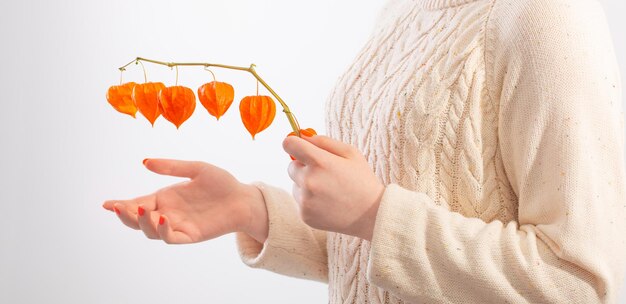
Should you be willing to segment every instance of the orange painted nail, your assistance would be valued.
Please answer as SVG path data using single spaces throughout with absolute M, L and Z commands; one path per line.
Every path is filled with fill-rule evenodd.
M 138 209 L 138 214 L 139 216 L 143 216 L 145 212 L 144 208 L 141 206 L 139 206 Z
M 161 215 L 159 218 L 159 225 L 163 225 L 165 222 L 165 218 Z
M 148 158 L 147 158 L 142 161 L 142 162 L 145 167 L 147 160 L 148 162 Z
M 120 215 L 121 212 L 120 211 L 117 207 L 113 207 L 114 210 L 116 214 Z

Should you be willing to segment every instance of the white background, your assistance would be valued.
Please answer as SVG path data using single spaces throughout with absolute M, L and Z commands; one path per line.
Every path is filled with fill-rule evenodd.
M 178 130 L 160 117 L 154 128 L 140 115 L 136 120 L 115 111 L 105 100 L 106 88 L 119 82 L 118 67 L 139 56 L 169 61 L 203 61 L 246 66 L 254 62 L 260 75 L 287 101 L 302 125 L 324 132 L 324 102 L 336 80 L 365 43 L 383 1 L 344 0 L 290 1 L 231 0 L 227 1 L 1 1 L 0 8 L 0 303 L 327 303 L 326 285 L 282 276 L 265 271 L 250 269 L 240 262 L 232 234 L 199 244 L 175 246 L 147 239 L 142 233 L 123 226 L 115 215 L 100 208 L 103 200 L 133 198 L 181 180 L 158 175 L 146 171 L 140 161 L 147 156 L 202 160 L 227 169 L 243 182 L 259 180 L 291 190 L 291 182 L 286 172 L 289 159 L 280 144 L 289 131 L 289 124 L 280 109 L 272 126 L 252 141 L 241 123 L 236 103 L 218 123 L 198 104 L 195 115 Z M 623 1 L 604 1 L 624 77 L 626 78 L 626 42 L 623 14 L 626 8 Z M 256 82 L 246 73 L 214 69 L 218 77 L 235 85 L 237 98 L 254 93 Z M 181 68 L 179 82 L 194 89 L 211 78 L 202 68 Z M 174 72 L 164 67 L 146 64 L 149 80 L 173 84 Z M 139 66 L 130 66 L 124 80 L 143 81 Z

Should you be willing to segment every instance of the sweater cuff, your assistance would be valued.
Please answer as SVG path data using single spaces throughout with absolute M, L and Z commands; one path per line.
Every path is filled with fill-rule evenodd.
M 432 200 L 427 194 L 408 190 L 396 184 L 390 184 L 385 187 L 378 210 L 371 242 L 371 249 L 366 272 L 368 280 L 379 287 L 394 293 L 395 289 L 403 287 L 406 276 L 411 270 L 406 268 L 406 256 L 412 256 L 415 251 L 424 250 L 423 246 L 424 240 L 419 240 L 419 236 L 413 235 L 407 238 L 406 234 L 416 231 L 413 227 L 420 221 L 424 221 L 427 215 L 427 211 Z
M 242 261 L 247 265 L 254 268 L 262 268 L 269 263 L 273 252 L 278 248 L 293 248 L 289 246 L 290 238 L 287 229 L 280 229 L 284 224 L 282 219 L 292 213 L 285 210 L 288 206 L 279 203 L 281 200 L 274 195 L 267 185 L 261 182 L 254 182 L 250 184 L 255 186 L 261 190 L 266 205 L 269 223 L 268 236 L 264 244 L 260 243 L 244 232 L 236 232 L 236 239 L 237 247 Z
M 260 243 L 244 232 L 236 232 L 236 243 L 241 260 L 247 265 L 253 268 L 260 268 L 285 275 L 324 282 L 327 280 L 326 256 L 318 248 L 325 249 L 326 245 L 317 243 L 314 231 L 300 220 L 297 209 L 292 196 L 284 190 L 270 186 L 262 182 L 250 183 L 259 188 L 263 195 L 267 209 L 269 224 L 268 236 L 264 244 Z

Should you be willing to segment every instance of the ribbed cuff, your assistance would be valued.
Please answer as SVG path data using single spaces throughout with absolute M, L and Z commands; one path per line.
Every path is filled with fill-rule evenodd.
M 247 265 L 253 268 L 260 268 L 285 275 L 323 282 L 327 282 L 327 258 L 325 254 L 326 245 L 325 240 L 318 240 L 315 233 L 319 233 L 308 226 L 300 219 L 295 201 L 291 195 L 282 189 L 267 185 L 262 182 L 254 182 L 250 184 L 258 187 L 262 192 L 268 212 L 269 227 L 268 236 L 265 243 L 261 244 L 246 233 L 236 232 L 236 242 L 238 251 L 242 261 Z
M 418 256 L 415 252 L 425 250 L 424 244 L 425 240 L 412 232 L 420 231 L 416 227 L 421 226 L 419 222 L 426 220 L 429 205 L 433 201 L 427 194 L 408 190 L 396 184 L 388 184 L 383 193 L 377 214 L 371 242 L 371 249 L 366 272 L 368 280 L 379 287 L 394 293 L 399 293 L 408 289 L 419 289 L 419 286 L 406 286 L 406 273 L 413 271 L 406 268 L 407 257 Z
M 272 249 L 279 248 L 290 248 L 291 243 L 288 229 L 278 229 L 283 225 L 282 217 L 294 212 L 286 212 L 285 208 L 291 206 L 280 205 L 276 203 L 280 200 L 267 188 L 267 185 L 262 182 L 254 182 L 250 184 L 260 189 L 264 198 L 268 214 L 269 225 L 268 230 L 268 237 L 263 245 L 244 232 L 237 232 L 236 237 L 237 247 L 242 261 L 247 265 L 254 268 L 262 268 L 266 265 L 270 263 Z

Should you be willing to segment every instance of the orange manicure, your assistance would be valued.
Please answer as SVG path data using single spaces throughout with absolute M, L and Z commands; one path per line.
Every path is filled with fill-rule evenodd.
M 163 225 L 165 222 L 165 218 L 161 215 L 159 219 L 159 225 Z
M 145 212 L 144 208 L 141 206 L 139 206 L 138 209 L 138 214 L 139 216 L 143 216 Z
M 307 137 L 311 137 L 317 134 L 315 130 L 311 128 L 306 128 L 308 129 L 300 129 L 300 134 Z M 295 132 L 291 132 L 286 136 L 294 136 L 296 135 Z M 291 159 L 291 160 L 295 160 L 295 158 L 293 156 L 289 155 Z
M 120 215 L 121 212 L 120 211 L 117 207 L 113 207 L 114 210 L 116 214 Z
M 147 158 L 142 161 L 142 162 L 145 167 L 147 160 L 148 162 L 148 158 Z

